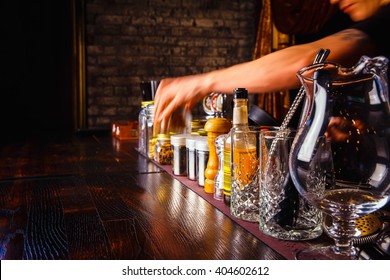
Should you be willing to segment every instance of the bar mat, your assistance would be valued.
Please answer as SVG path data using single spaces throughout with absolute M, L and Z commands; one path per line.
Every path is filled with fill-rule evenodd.
M 306 247 L 319 245 L 329 241 L 328 237 L 324 234 L 320 237 L 314 240 L 306 241 L 292 241 L 280 240 L 269 236 L 264 234 L 259 228 L 257 223 L 250 222 L 244 221 L 235 217 L 230 214 L 230 208 L 221 201 L 219 201 L 213 198 L 213 194 L 206 193 L 202 186 L 198 185 L 197 181 L 193 181 L 189 179 L 185 176 L 178 176 L 173 174 L 172 167 L 171 165 L 162 165 L 155 161 L 154 162 L 157 166 L 164 170 L 173 177 L 179 181 L 184 185 L 196 193 L 242 227 L 249 232 L 287 259 L 295 259 L 295 253 L 299 250 Z

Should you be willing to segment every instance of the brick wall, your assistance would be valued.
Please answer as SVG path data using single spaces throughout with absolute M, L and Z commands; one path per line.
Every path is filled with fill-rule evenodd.
M 87 73 L 88 124 L 89 128 L 108 128 L 113 120 L 128 119 L 137 120 L 141 99 L 139 84 L 142 80 L 160 79 L 166 77 L 193 74 L 226 67 L 238 63 L 250 60 L 254 49 L 259 5 L 258 0 L 94 0 L 86 0 L 86 51 Z

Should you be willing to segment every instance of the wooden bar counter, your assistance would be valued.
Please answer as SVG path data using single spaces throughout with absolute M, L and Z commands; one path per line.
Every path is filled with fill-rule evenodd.
M 137 141 L 119 141 L 108 133 L 82 133 L 71 137 L 58 136 L 42 137 L 0 145 L 0 259 L 175 259 L 283 259 L 283 257 L 191 190 L 136 151 Z
M 109 131 L 88 132 L 68 136 L 58 135 L 32 138 L 25 141 L 13 141 L 9 143 L 2 143 L 0 147 L 0 259 L 37 259 L 106 260 L 148 259 L 173 260 L 177 259 L 210 260 L 251 259 L 292 259 L 296 250 L 307 243 L 281 241 L 262 235 L 258 228 L 258 224 L 240 221 L 231 217 L 226 210 L 222 211 L 202 194 L 200 186 L 196 192 L 180 180 L 136 151 L 138 140 L 121 141 L 112 136 Z M 311 244 L 319 243 L 324 240 L 318 240 Z

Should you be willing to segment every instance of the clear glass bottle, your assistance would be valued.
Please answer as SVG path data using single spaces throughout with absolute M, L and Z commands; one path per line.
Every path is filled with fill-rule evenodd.
M 146 149 L 146 154 L 149 158 L 154 159 L 154 147 L 156 143 L 156 139 L 154 136 L 154 101 L 146 106 L 146 138 L 145 145 L 146 143 L 145 151 Z
M 242 130 L 248 129 L 248 91 L 244 88 L 236 88 L 233 93 L 234 94 L 233 101 L 233 113 L 232 128 L 239 128 Z M 224 145 L 224 151 L 223 155 L 224 159 L 224 168 L 223 166 L 224 174 L 224 181 L 223 196 L 223 200 L 226 205 L 230 206 L 231 190 L 231 186 L 232 182 L 231 179 L 232 175 L 231 170 L 231 132 L 229 132 L 226 138 Z
M 142 154 L 147 156 L 147 148 L 146 150 L 147 144 L 147 135 L 148 131 L 147 126 L 148 128 L 147 119 L 147 105 L 149 104 L 153 104 L 153 101 L 142 101 L 141 106 L 141 110 L 138 117 L 139 127 L 139 128 L 138 151 Z
M 215 138 L 215 141 L 216 151 L 219 161 L 218 167 L 219 166 L 218 172 L 215 179 L 214 186 L 214 193 L 213 195 L 214 199 L 222 201 L 223 199 L 224 179 L 224 144 L 226 140 L 227 134 L 223 134 Z

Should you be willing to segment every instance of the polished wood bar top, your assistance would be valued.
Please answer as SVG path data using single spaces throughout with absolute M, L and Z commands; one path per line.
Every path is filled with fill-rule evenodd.
M 33 138 L 26 141 L 17 141 L 0 145 L 0 259 L 100 259 L 201 259 L 206 260 L 217 259 L 286 259 L 283 256 L 175 178 L 136 151 L 137 141 L 119 141 L 108 133 L 95 133 L 90 132 L 67 136 L 62 135 Z

